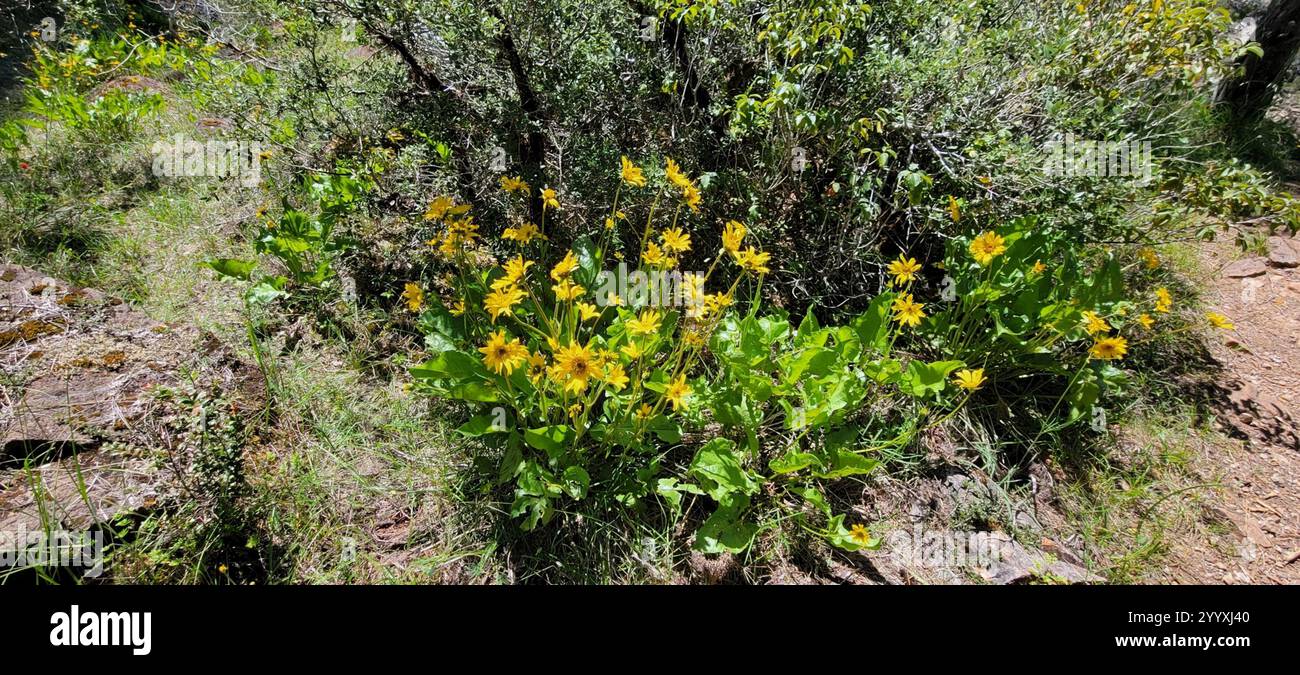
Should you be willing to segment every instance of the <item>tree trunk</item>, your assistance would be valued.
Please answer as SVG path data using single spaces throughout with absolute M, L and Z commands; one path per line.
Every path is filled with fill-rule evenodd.
M 1235 120 L 1259 119 L 1266 112 L 1279 85 L 1281 77 L 1300 46 L 1300 0 L 1273 0 L 1258 21 L 1255 40 L 1263 48 L 1263 57 L 1248 53 L 1240 57 L 1237 63 L 1241 68 L 1240 75 L 1222 81 L 1217 93 L 1218 102 L 1225 106 Z

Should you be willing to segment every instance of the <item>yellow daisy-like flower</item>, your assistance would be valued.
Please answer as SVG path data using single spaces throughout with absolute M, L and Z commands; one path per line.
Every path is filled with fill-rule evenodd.
M 625 156 L 621 156 L 620 160 L 621 164 L 621 177 L 623 181 L 629 185 L 636 187 L 645 187 L 647 181 L 642 170 L 633 163 Z
M 850 529 L 849 535 L 851 539 L 858 543 L 859 545 L 866 546 L 870 544 L 871 538 L 868 528 L 860 524 L 854 524 Z
M 1092 358 L 1102 360 L 1115 360 L 1122 359 L 1127 351 L 1127 341 L 1121 336 L 1103 338 L 1096 341 L 1089 351 Z
M 682 190 L 693 186 L 691 181 L 681 170 L 679 165 L 672 158 L 665 158 L 665 173 L 670 182 Z
M 637 412 L 637 419 L 644 420 L 650 417 L 654 409 L 648 403 L 642 403 Z
M 1083 315 L 1085 322 L 1085 330 L 1091 335 L 1109 332 L 1110 328 L 1109 324 L 1102 318 L 1093 311 L 1083 311 Z
M 423 218 L 426 220 L 440 220 L 449 215 L 457 215 L 469 209 L 468 206 L 457 207 L 452 197 L 446 195 L 442 195 L 435 198 L 427 208 Z
M 638 344 L 634 342 L 630 342 L 619 350 L 631 360 L 636 360 L 645 353 Z
M 596 319 L 601 315 L 601 313 L 597 306 L 590 303 L 580 302 L 576 304 L 576 306 L 579 312 L 580 319 L 584 321 Z
M 670 253 L 680 253 L 690 250 L 691 246 L 690 235 L 678 227 L 665 230 L 661 233 L 661 240 L 663 243 L 663 248 Z
M 694 212 L 698 213 L 700 204 L 702 203 L 702 196 L 699 190 L 694 185 L 690 185 L 683 189 L 683 202 Z
M 563 385 L 566 391 L 581 392 L 587 388 L 589 379 L 597 373 L 597 369 L 595 356 L 587 346 L 571 344 L 559 350 L 555 357 L 555 362 L 549 371 L 552 378 Z
M 647 264 L 656 266 L 665 264 L 667 258 L 661 248 L 654 242 L 652 241 L 647 243 L 646 250 L 642 254 L 642 260 Z
M 766 274 L 770 272 L 770 268 L 767 266 L 770 259 L 770 253 L 764 252 L 759 252 L 752 246 L 738 254 L 737 259 L 738 264 L 744 269 L 759 274 Z
M 1044 273 L 1047 269 L 1046 265 L 1041 262 L 1043 261 L 1037 260 L 1031 269 L 1031 272 L 1036 275 L 1040 275 Z
M 901 285 L 913 281 L 922 267 L 915 259 L 906 257 L 905 255 L 900 254 L 898 258 L 889 264 L 888 269 L 888 273 L 894 277 L 894 284 Z
M 611 292 L 607 294 L 606 301 L 606 305 L 616 307 L 622 306 L 624 302 L 622 298 L 616 293 Z
M 1005 239 L 993 232 L 989 231 L 981 234 L 974 239 L 969 247 L 970 253 L 981 266 L 987 265 L 997 256 L 1006 252 Z
M 489 314 L 493 322 L 503 314 L 513 315 L 513 307 L 521 302 L 525 296 L 525 292 L 517 287 L 512 287 L 494 290 L 484 299 L 484 308 Z
M 498 374 L 511 375 L 515 369 L 526 361 L 529 357 L 528 349 L 517 339 L 508 340 L 504 330 L 499 330 L 490 336 L 488 343 L 478 350 L 484 354 L 484 362 L 492 371 Z
M 521 192 L 527 195 L 531 193 L 530 185 L 519 176 L 511 177 L 503 175 L 500 179 L 501 186 L 504 191 L 508 193 Z
M 1235 330 L 1235 325 L 1226 316 L 1213 312 L 1207 312 L 1205 316 L 1213 327 L 1225 330 Z
M 685 383 L 686 377 L 684 373 L 680 375 L 669 384 L 664 393 L 664 397 L 672 406 L 674 411 L 680 410 L 685 404 L 685 400 L 692 392 L 691 387 Z
M 624 369 L 620 364 L 613 364 L 606 369 L 603 380 L 612 388 L 616 391 L 622 391 L 630 381 Z
M 911 293 L 904 293 L 894 300 L 892 307 L 894 313 L 893 320 L 903 326 L 912 327 L 919 326 L 921 322 L 926 316 L 923 310 L 924 303 L 916 303 Z
M 1172 298 L 1170 292 L 1164 287 L 1160 287 L 1155 290 L 1156 300 L 1154 310 L 1160 313 L 1169 313 L 1172 306 Z
M 505 274 L 493 282 L 491 286 L 493 290 L 498 290 L 516 285 L 525 275 L 527 271 L 534 263 L 526 260 L 520 255 L 507 262 L 503 267 Z
M 406 282 L 402 296 L 409 311 L 414 312 L 418 312 L 424 307 L 424 292 L 417 284 L 410 282 Z
M 1147 269 L 1153 270 L 1158 268 L 1160 265 L 1160 259 L 1154 248 L 1146 247 L 1139 251 L 1139 256 L 1143 261 Z
M 566 254 L 553 268 L 550 273 L 551 278 L 557 282 L 568 278 L 577 267 L 578 263 L 575 254 L 570 250 Z
M 585 293 L 585 289 L 582 285 L 575 284 L 568 279 L 565 279 L 552 286 L 553 291 L 558 301 L 568 301 L 573 300 L 581 296 Z
M 542 192 L 543 207 L 551 209 L 560 209 L 560 204 L 555 191 L 547 186 Z
M 1155 321 L 1149 314 L 1143 313 L 1136 319 L 1139 324 L 1145 329 L 1150 329 L 1154 325 Z
M 722 239 L 723 248 L 734 255 L 738 253 L 742 242 L 747 233 L 746 227 L 741 223 L 735 220 L 730 220 L 725 224 Z
M 629 332 L 634 335 L 649 335 L 657 332 L 660 328 L 662 317 L 660 312 L 653 310 L 644 310 L 637 319 L 627 321 L 626 325 Z
M 954 384 L 961 388 L 969 391 L 973 391 L 979 389 L 985 381 L 984 371 L 981 367 L 977 369 L 961 369 L 954 374 Z
M 535 224 L 531 223 L 525 223 L 517 227 L 507 227 L 501 235 L 502 239 L 515 241 L 521 245 L 525 245 L 536 239 L 546 239 Z

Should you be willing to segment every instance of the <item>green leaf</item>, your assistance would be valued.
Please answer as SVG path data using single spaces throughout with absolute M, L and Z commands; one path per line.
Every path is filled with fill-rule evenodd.
M 878 467 L 880 463 L 878 460 L 868 458 L 845 449 L 836 449 L 830 453 L 830 458 L 826 463 L 828 468 L 824 471 L 813 473 L 817 478 L 828 479 L 836 479 L 852 475 L 861 475 L 870 473 Z
M 503 424 L 496 424 L 500 420 L 496 414 L 490 415 L 478 415 L 473 417 L 463 425 L 459 427 L 456 431 L 466 437 L 476 437 L 488 434 L 506 432 L 508 428 Z
M 752 494 L 758 491 L 759 485 L 752 475 L 741 466 L 740 459 L 735 450 L 735 442 L 724 438 L 715 438 L 700 448 L 690 466 L 690 473 L 697 478 L 710 496 L 720 502 L 728 495 L 734 493 Z
M 575 435 L 574 429 L 567 425 L 552 425 L 526 430 L 524 434 L 524 439 L 530 446 L 546 452 L 552 456 L 559 455 L 566 451 Z
M 749 505 L 748 497 L 740 495 L 732 495 L 720 503 L 718 508 L 702 525 L 695 535 L 694 549 L 704 553 L 739 553 L 748 548 L 759 529 L 757 525 L 745 522 L 741 519 L 743 512 Z
M 574 465 L 565 469 L 562 475 L 564 492 L 574 499 L 581 499 L 586 496 L 591 480 L 587 471 L 581 467 Z
M 210 268 L 222 276 L 242 280 L 249 280 L 256 266 L 256 262 L 230 258 L 219 258 L 201 263 L 199 264 L 204 267 Z
M 923 398 L 929 395 L 937 394 L 943 390 L 946 384 L 947 376 L 954 370 L 963 365 L 963 361 L 940 361 L 928 363 L 917 360 L 913 360 L 908 363 L 907 371 L 902 375 L 899 385 L 903 391 L 917 398 Z
M 775 474 L 783 474 L 792 473 L 808 467 L 818 463 L 817 457 L 811 453 L 799 452 L 790 452 L 780 457 L 772 459 L 769 463 L 769 467 Z
M 883 293 L 874 298 L 865 312 L 852 320 L 849 324 L 857 334 L 864 350 L 872 349 L 878 352 L 883 352 L 887 346 L 889 327 L 890 306 L 895 297 L 895 293 Z
M 264 280 L 263 281 L 249 288 L 246 293 L 246 298 L 249 303 L 255 305 L 265 305 L 270 303 L 280 297 L 288 294 L 276 287 L 270 281 Z

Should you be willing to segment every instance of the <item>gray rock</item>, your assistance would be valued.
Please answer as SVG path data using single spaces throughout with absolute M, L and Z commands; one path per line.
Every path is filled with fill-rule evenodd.
M 1242 278 L 1258 276 L 1267 272 L 1267 259 L 1262 257 L 1255 257 L 1236 261 L 1230 264 L 1223 269 L 1223 275 L 1229 278 Z
M 1005 585 L 1039 580 L 1075 584 L 1096 583 L 1105 582 L 1104 578 L 1094 574 L 1079 566 L 1058 559 L 1041 551 L 1028 549 L 1016 541 L 1003 541 L 1001 545 L 997 562 L 983 572 L 983 576 L 991 583 Z
M 1268 250 L 1268 259 L 1273 266 L 1280 267 L 1291 268 L 1300 266 L 1300 257 L 1290 243 L 1282 237 L 1276 236 L 1272 236 L 1267 240 Z

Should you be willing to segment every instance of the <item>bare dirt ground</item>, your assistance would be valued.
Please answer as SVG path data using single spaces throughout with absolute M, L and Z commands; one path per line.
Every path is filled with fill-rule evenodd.
M 1211 358 L 1220 367 L 1207 389 L 1206 403 L 1216 415 L 1215 426 L 1232 441 L 1207 443 L 1202 452 L 1192 453 L 1191 470 L 1216 486 L 1206 506 L 1210 516 L 1228 527 L 1204 531 L 1204 539 L 1191 538 L 1174 542 L 1164 566 L 1164 581 L 1184 583 L 1300 584 L 1300 450 L 1300 267 L 1294 266 L 1300 255 L 1300 239 L 1284 236 L 1269 239 L 1269 256 L 1244 254 L 1228 240 L 1205 245 L 1200 249 L 1205 306 L 1231 318 L 1237 328 L 1208 341 Z

